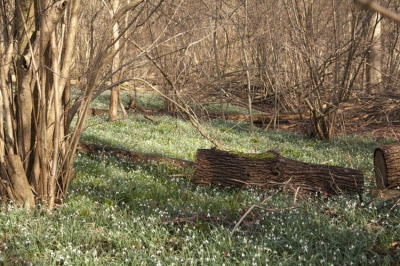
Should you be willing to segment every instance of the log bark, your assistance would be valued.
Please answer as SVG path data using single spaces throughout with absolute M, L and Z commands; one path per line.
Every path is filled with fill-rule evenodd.
M 331 195 L 336 195 L 340 193 L 344 190 L 351 192 L 358 192 L 362 190 L 364 185 L 364 178 L 362 172 L 354 169 L 323 165 L 311 164 L 297 161 L 286 158 L 274 151 L 270 151 L 260 154 L 250 154 L 232 153 L 215 149 L 199 149 L 196 154 L 194 175 L 192 182 L 198 185 L 217 185 L 225 187 L 235 186 L 236 187 L 258 187 L 264 189 L 271 189 L 283 187 L 295 190 L 300 187 L 302 192 L 322 192 Z
M 378 189 L 390 189 L 395 188 L 400 186 L 400 143 L 392 143 L 394 144 L 385 145 L 375 149 L 374 156 L 374 165 L 376 185 Z

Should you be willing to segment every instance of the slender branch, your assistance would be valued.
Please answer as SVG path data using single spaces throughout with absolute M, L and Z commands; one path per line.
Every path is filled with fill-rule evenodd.
M 255 207 L 260 208 L 262 209 L 261 205 L 264 204 L 275 196 L 278 192 L 275 192 L 274 194 L 267 197 L 259 204 L 253 204 L 240 219 L 236 224 L 232 230 L 231 233 L 232 236 L 236 231 L 239 226 L 247 216 Z
M 357 0 L 358 2 L 367 8 L 379 13 L 384 16 L 389 18 L 397 22 L 400 22 L 400 14 L 399 14 L 388 9 L 380 5 L 374 1 L 370 0 Z
M 193 126 L 199 131 L 201 135 L 207 139 L 220 150 L 225 150 L 221 144 L 211 137 L 201 125 L 196 116 L 194 112 L 180 97 L 178 92 L 176 90 L 176 96 L 179 101 L 179 103 L 169 97 L 145 80 L 140 78 L 133 78 L 133 80 L 137 80 L 142 82 L 144 83 L 158 93 L 163 97 L 173 103 L 184 112 L 189 116 L 189 119 Z

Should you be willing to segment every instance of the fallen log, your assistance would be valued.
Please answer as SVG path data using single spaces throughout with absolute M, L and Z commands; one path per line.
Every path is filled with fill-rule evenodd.
M 376 148 L 374 154 L 374 165 L 376 185 L 378 189 L 390 189 L 395 188 L 400 186 L 400 143 L 394 143 L 392 144 L 386 145 Z
M 196 184 L 205 186 L 214 185 L 225 187 L 235 186 L 236 187 L 258 187 L 264 189 L 270 189 L 283 187 L 295 190 L 300 188 L 302 192 L 321 192 L 331 195 L 336 195 L 340 193 L 344 190 L 351 192 L 358 192 L 362 190 L 364 185 L 364 178 L 362 172 L 354 169 L 323 165 L 305 163 L 286 158 L 274 151 L 269 151 L 265 153 L 257 154 L 232 153 L 215 149 L 199 149 L 196 155 L 194 172 L 192 182 Z
M 105 155 L 112 156 L 123 159 L 131 161 L 138 164 L 149 164 L 154 162 L 159 163 L 164 163 L 177 166 L 178 167 L 187 168 L 193 166 L 193 162 L 179 159 L 162 156 L 152 154 L 148 154 L 139 152 L 135 152 L 107 146 L 91 144 L 80 142 L 77 149 L 80 152 L 92 155 Z

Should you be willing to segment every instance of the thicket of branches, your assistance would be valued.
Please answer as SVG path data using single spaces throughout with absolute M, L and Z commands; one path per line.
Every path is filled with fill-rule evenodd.
M 0 16 L 2 20 L 0 31 L 1 70 L 0 75 L 0 117 L 0 194 L 3 199 L 15 200 L 18 204 L 31 206 L 39 202 L 46 202 L 49 208 L 64 197 L 74 176 L 72 166 L 75 152 L 82 131 L 90 101 L 106 90 L 111 89 L 110 120 L 115 122 L 119 103 L 119 85 L 129 82 L 132 87 L 149 86 L 160 91 L 166 98 L 165 109 L 172 110 L 179 108 L 191 114 L 190 102 L 195 104 L 218 103 L 222 114 L 229 103 L 246 106 L 251 118 L 254 104 L 269 101 L 274 103 L 273 116 L 278 117 L 280 113 L 309 111 L 315 132 L 321 140 L 334 137 L 338 111 L 343 103 L 358 94 L 381 94 L 398 86 L 400 61 L 398 37 L 399 25 L 351 0 L 308 1 L 282 0 L 233 1 L 211 0 L 194 1 L 173 0 L 169 1 L 157 0 L 88 0 L 83 3 L 79 0 L 40 1 L 26 0 L 0 0 Z M 381 3 L 396 12 L 398 7 L 398 0 Z M 71 98 L 71 87 L 78 96 Z M 75 116 L 75 128 L 69 127 Z M 78 80 L 77 84 L 70 85 L 71 80 Z
M 397 88 L 399 63 L 398 46 L 398 24 L 351 0 L 341 1 L 295 1 L 291 0 L 271 1 L 172 1 L 150 4 L 157 7 L 154 14 L 133 38 L 128 38 L 123 50 L 123 78 L 140 77 L 161 88 L 166 95 L 175 101 L 177 95 L 198 104 L 220 103 L 220 113 L 224 113 L 226 106 L 231 103 L 248 107 L 250 118 L 254 104 L 269 102 L 274 103 L 273 117 L 277 118 L 281 112 L 303 113 L 308 110 L 311 114 L 312 130 L 321 139 L 330 139 L 334 136 L 337 125 L 337 114 L 342 103 L 347 101 L 355 95 L 380 94 Z M 86 34 L 81 34 L 79 38 L 81 43 L 79 68 L 83 70 L 90 56 L 91 43 L 102 34 L 102 26 L 107 24 L 107 5 L 97 3 L 83 21 Z M 398 1 L 388 1 L 381 4 L 396 12 Z M 166 99 L 164 108 L 172 112 L 177 107 Z M 78 78 L 85 78 L 85 72 L 79 71 Z M 141 86 L 141 82 L 134 82 L 131 87 Z M 134 64 L 127 63 L 140 57 Z M 110 73 L 110 69 L 105 69 L 103 73 Z M 142 16 L 152 11 L 146 10 Z

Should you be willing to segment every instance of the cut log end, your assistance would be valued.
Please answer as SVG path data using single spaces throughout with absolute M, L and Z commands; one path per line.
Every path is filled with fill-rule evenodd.
M 388 176 L 386 163 L 384 153 L 385 152 L 378 148 L 375 150 L 374 157 L 374 169 L 375 175 L 376 185 L 378 189 L 383 189 L 387 187 L 388 183 Z
M 380 147 L 375 150 L 374 155 L 374 163 L 375 177 L 376 185 L 378 189 L 391 189 L 396 188 L 400 186 L 400 143 L 392 143 L 394 144 L 385 145 Z

